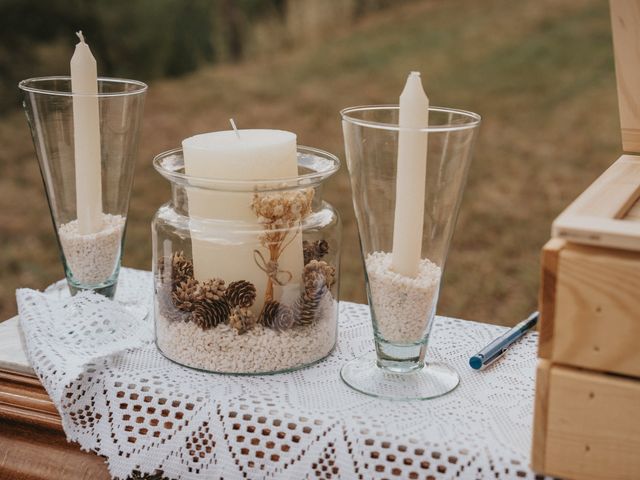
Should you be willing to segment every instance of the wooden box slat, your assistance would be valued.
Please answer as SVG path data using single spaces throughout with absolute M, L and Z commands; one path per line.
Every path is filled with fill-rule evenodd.
M 631 376 L 640 377 L 640 349 L 637 344 L 640 334 L 640 253 L 578 245 L 555 239 L 545 244 L 542 257 L 542 282 L 540 304 L 541 312 L 538 356 L 556 363 Z
M 640 156 L 623 155 L 596 180 L 570 205 L 554 221 L 552 227 L 552 236 L 583 244 L 640 251 Z
M 532 466 L 535 471 L 564 478 L 591 480 L 637 480 L 640 476 L 640 420 L 637 409 L 640 405 L 640 381 L 623 377 L 554 365 L 547 361 L 541 360 L 538 369 L 532 453 Z

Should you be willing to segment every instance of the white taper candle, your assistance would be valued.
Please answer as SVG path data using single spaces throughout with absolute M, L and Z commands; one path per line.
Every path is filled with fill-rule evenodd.
M 80 234 L 97 233 L 102 227 L 101 147 L 100 142 L 99 107 L 97 93 L 97 69 L 96 62 L 80 30 L 77 34 L 80 40 L 76 47 L 70 63 L 71 77 L 71 86 L 73 94 L 73 111 L 75 166 L 76 194 L 76 209 Z
M 408 277 L 417 276 L 421 252 L 423 229 L 428 137 L 427 132 L 417 130 L 428 127 L 428 116 L 429 100 L 423 88 L 419 72 L 410 72 L 399 102 L 399 128 L 396 191 L 392 260 L 392 270 Z

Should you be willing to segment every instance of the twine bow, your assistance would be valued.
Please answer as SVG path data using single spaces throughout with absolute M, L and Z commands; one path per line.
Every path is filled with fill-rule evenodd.
M 267 261 L 263 255 L 259 250 L 254 250 L 254 260 L 256 264 L 272 281 L 280 286 L 284 286 L 292 280 L 293 274 L 289 271 L 279 269 L 278 261 L 271 260 Z M 287 279 L 283 280 L 281 275 L 285 275 Z

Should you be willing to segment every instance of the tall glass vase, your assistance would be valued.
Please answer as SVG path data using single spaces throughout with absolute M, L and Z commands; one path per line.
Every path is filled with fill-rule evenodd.
M 425 360 L 442 277 L 450 241 L 454 228 L 480 119 L 475 113 L 445 108 L 429 108 L 429 127 L 422 129 L 399 128 L 399 106 L 366 106 L 345 109 L 341 112 L 347 161 L 366 277 L 366 285 L 374 332 L 375 351 L 347 363 L 341 370 L 342 379 L 354 389 L 373 396 L 394 399 L 425 399 L 440 396 L 454 389 L 459 384 L 459 376 L 450 366 Z M 415 235 L 420 258 L 410 259 L 409 266 L 416 266 L 410 275 L 396 267 L 403 261 L 407 265 L 407 251 L 403 250 L 407 234 Z M 408 141 L 424 147 L 415 149 L 412 161 L 423 169 L 399 165 L 398 145 Z M 399 175 L 399 167 L 406 169 Z
M 137 152 L 145 95 L 147 87 L 144 83 L 132 80 L 98 78 L 98 94 L 92 95 L 71 93 L 71 77 L 44 77 L 24 80 L 18 84 L 24 95 L 23 104 L 31 131 L 67 281 L 72 294 L 84 290 L 92 290 L 111 298 L 115 293 L 121 260 L 127 214 Z

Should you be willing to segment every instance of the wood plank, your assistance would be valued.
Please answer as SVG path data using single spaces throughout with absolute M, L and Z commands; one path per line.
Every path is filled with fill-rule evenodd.
M 593 373 L 565 367 L 553 366 L 550 372 L 544 473 L 561 477 L 588 480 L 637 480 L 640 476 L 640 417 L 637 410 L 640 405 L 640 382 L 617 376 Z
M 562 214 L 585 215 L 609 219 L 622 218 L 631 205 L 637 201 L 640 196 L 640 156 L 628 155 L 622 155 L 581 194 Z
M 531 465 L 533 470 L 537 472 L 545 472 L 546 441 L 547 435 L 549 383 L 549 377 L 551 364 L 548 360 L 540 359 L 537 366 L 534 411 L 533 434 L 532 442 Z
M 625 220 L 629 220 L 637 222 L 640 222 L 640 200 L 637 200 L 631 207 L 628 211 L 624 218 Z
M 102 458 L 94 454 L 81 451 L 77 444 L 67 442 L 63 433 L 53 431 L 49 429 L 25 428 L 24 424 L 10 421 L 4 418 L 0 418 L 0 477 L 4 480 L 45 480 L 57 479 L 98 480 L 110 478 L 107 468 Z
M 557 239 L 552 239 L 543 247 L 541 259 L 542 277 L 539 298 L 539 305 L 540 317 L 538 327 L 539 336 L 538 351 L 538 357 L 550 359 L 552 351 L 553 329 L 555 314 L 556 292 L 556 276 L 558 269 L 558 261 L 559 253 L 566 244 L 565 240 Z
M 640 333 L 640 253 L 567 244 L 559 254 L 555 294 L 555 307 L 552 338 L 545 332 L 545 345 L 542 351 L 545 357 L 558 363 L 640 377 L 640 351 L 638 344 Z
M 640 0 L 611 0 L 610 4 L 618 98 L 623 150 L 630 152 L 640 152 Z
M 43 428 L 48 428 L 62 432 L 61 420 L 53 403 L 37 378 L 31 375 L 27 375 L 17 372 L 0 369 L 0 418 L 4 418 Z
M 570 205 L 556 218 L 552 225 L 552 236 L 578 243 L 640 251 L 640 220 L 634 215 L 628 215 L 640 198 L 640 156 L 623 155 L 596 180 Z

